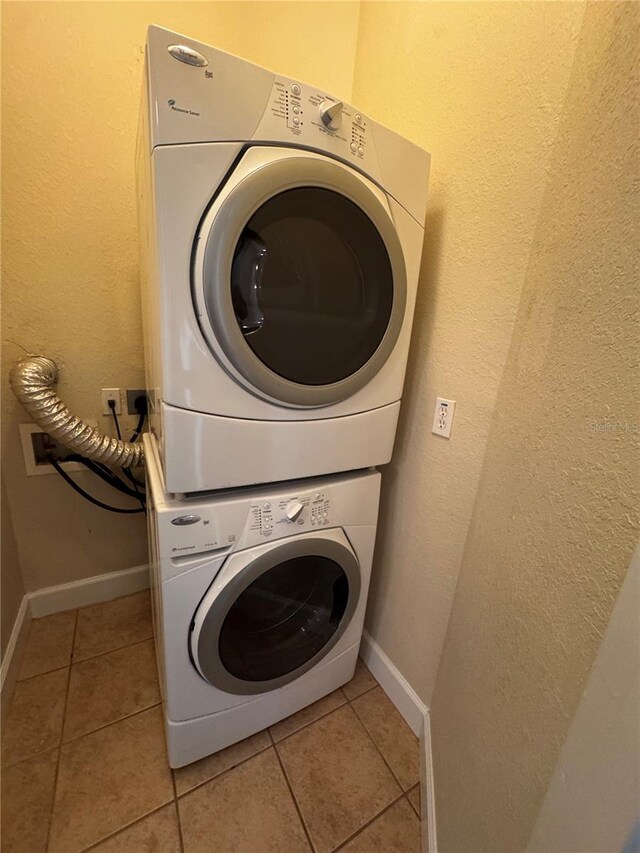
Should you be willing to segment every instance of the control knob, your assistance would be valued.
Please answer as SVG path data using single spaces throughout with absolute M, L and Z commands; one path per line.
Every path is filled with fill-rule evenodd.
M 337 130 L 341 123 L 343 108 L 344 106 L 342 102 L 337 102 L 326 100 L 320 105 L 320 116 L 323 123 L 329 130 Z
M 290 521 L 295 521 L 298 517 L 302 511 L 304 507 L 303 503 L 298 500 L 291 500 L 288 504 L 285 510 L 285 514 Z

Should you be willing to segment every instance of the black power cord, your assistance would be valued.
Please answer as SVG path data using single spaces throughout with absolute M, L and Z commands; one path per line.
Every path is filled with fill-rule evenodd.
M 129 440 L 131 443 L 135 443 L 141 434 L 148 412 L 148 404 L 146 395 L 140 395 L 134 399 L 134 405 L 139 415 L 139 419 L 134 431 Z
M 141 494 L 135 491 L 128 486 L 116 475 L 104 466 L 78 454 L 71 454 L 62 461 L 77 462 L 81 464 L 101 479 L 117 490 L 128 496 L 133 497 L 139 500 Z
M 139 489 L 139 485 L 142 485 L 127 468 L 122 468 L 122 472 L 132 484 L 135 494 L 141 505 L 142 510 L 146 512 L 146 507 L 144 498 Z M 116 411 L 116 403 L 114 399 L 108 399 L 108 405 L 112 414 L 118 439 L 122 441 L 122 437 L 118 417 Z M 144 399 L 144 410 L 139 412 L 139 421 L 136 429 L 132 441 L 136 440 L 140 433 L 146 416 L 146 396 Z M 136 405 L 141 398 L 136 398 Z
M 47 459 L 61 477 L 80 495 L 93 504 L 103 509 L 120 514 L 135 514 L 145 512 L 144 503 L 140 508 L 132 509 L 127 509 L 110 506 L 95 498 L 79 486 L 60 465 L 51 452 L 47 452 Z
M 134 399 L 134 405 L 139 415 L 139 419 L 132 435 L 129 439 L 130 443 L 135 443 L 142 432 L 148 412 L 148 401 L 146 395 L 140 395 Z M 145 489 L 145 483 L 140 481 L 132 474 L 130 469 L 122 469 L 124 474 L 127 478 L 135 487 L 137 485 Z
M 116 411 L 116 402 L 113 398 L 108 400 L 108 405 L 111 411 L 115 425 L 117 436 L 119 440 L 122 440 L 122 436 Z

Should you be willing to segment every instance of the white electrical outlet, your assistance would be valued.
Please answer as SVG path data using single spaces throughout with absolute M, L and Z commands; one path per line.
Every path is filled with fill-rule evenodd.
M 109 400 L 115 400 L 115 413 L 119 416 L 122 412 L 121 389 L 117 388 L 101 388 L 102 410 L 103 415 L 112 415 L 112 410 L 109 405 Z
M 432 428 L 432 432 L 437 435 L 440 435 L 446 438 L 450 437 L 456 401 L 448 400 L 441 398 L 437 398 Z

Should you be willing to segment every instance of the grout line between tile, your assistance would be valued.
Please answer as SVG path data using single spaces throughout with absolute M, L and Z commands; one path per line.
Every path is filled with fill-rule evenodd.
M 267 730 L 274 745 L 283 743 L 291 737 L 308 728 L 318 721 L 327 717 L 344 707 L 351 704 L 352 700 L 349 699 L 344 692 L 343 688 L 338 688 L 344 696 L 345 700 L 342 704 L 327 711 L 299 728 L 276 741 L 273 737 L 271 730 L 272 727 L 268 727 Z M 381 685 L 377 684 L 373 687 L 369 688 L 353 699 L 356 699 Z
M 309 848 L 312 853 L 316 853 L 316 849 L 312 841 L 310 833 L 308 829 L 301 810 L 294 792 L 283 762 L 278 750 L 278 746 L 275 742 L 273 747 L 287 786 L 289 791 L 309 845 Z
M 401 800 L 405 798 L 404 792 L 392 801 L 373 817 L 367 821 L 367 822 L 338 845 L 332 849 L 331 853 L 337 853 L 349 843 L 353 839 L 364 831 L 375 821 L 388 811 Z
M 401 782 L 388 761 L 387 760 L 376 742 L 359 715 L 357 710 L 350 701 L 353 711 L 365 732 L 371 741 L 395 780 L 404 794 L 406 793 Z
M 71 678 L 71 664 L 67 668 L 67 678 L 64 705 L 58 744 L 58 751 L 51 804 L 48 821 L 46 840 L 46 849 L 49 850 L 50 840 L 50 836 L 56 799 L 59 776 L 61 757 L 63 733 L 65 727 L 70 686 Z M 78 619 L 78 613 L 76 609 L 75 613 L 73 633 L 71 648 L 71 654 L 72 654 L 75 642 Z
M 376 682 L 375 685 L 364 690 L 356 696 L 349 698 L 345 692 L 346 700 L 350 703 L 356 700 L 379 687 L 381 686 Z
M 102 657 L 108 654 L 128 648 L 135 645 L 155 639 L 153 633 L 151 636 L 136 640 L 130 643 L 127 643 L 123 645 L 81 658 L 75 661 L 73 657 L 75 649 L 72 649 L 71 658 L 71 665 L 76 665 L 81 664 L 87 661 Z
M 71 662 L 67 663 L 67 664 L 44 671 L 36 674 L 21 678 L 16 681 L 16 684 L 24 684 L 30 681 L 40 677 L 71 667 Z
M 57 672 L 63 669 L 69 668 L 71 663 L 40 672 L 39 673 L 22 678 L 17 679 L 16 684 L 22 684 L 39 677 Z
M 191 788 L 179 794 L 177 792 L 177 786 L 176 789 L 176 796 L 177 800 L 183 799 L 190 794 L 200 788 L 215 780 L 217 780 L 254 758 L 271 748 L 272 743 L 270 743 L 249 756 L 240 760 L 236 763 L 222 771 L 210 777 L 203 781 L 198 783 Z M 205 756 L 206 758 L 210 756 Z
M 405 796 L 411 807 L 416 814 L 420 822 L 423 821 L 421 815 L 414 805 L 408 795 L 417 789 L 420 791 L 420 782 L 419 782 L 413 786 L 405 792 Z
M 105 836 L 102 837 L 87 847 L 81 849 L 80 853 L 85 853 L 94 849 L 106 841 L 111 839 L 117 836 L 126 830 L 130 829 L 147 818 L 174 802 L 172 798 L 128 823 L 124 824 L 114 831 Z
M 291 737 L 297 734 L 322 719 L 332 714 L 336 711 L 348 704 L 348 700 L 346 698 L 344 702 L 336 707 L 329 710 L 309 722 L 302 725 L 297 730 L 293 731 L 276 741 L 271 732 L 271 727 L 268 727 L 269 734 L 274 744 L 282 743 Z
M 40 758 L 48 753 L 60 748 L 58 744 L 55 746 L 50 746 L 36 753 L 27 756 L 19 760 L 1 764 L 0 769 L 2 773 L 19 766 L 24 763 Z
M 61 746 L 65 746 L 69 744 L 74 743 L 82 739 L 99 731 L 101 731 L 124 720 L 140 714 L 153 708 L 159 707 L 163 703 L 160 701 L 153 704 L 111 721 L 92 730 L 81 734 L 67 740 L 61 742 Z
M 75 633 L 77 621 L 77 609 L 76 609 L 73 629 L 71 647 L 69 653 L 69 661 L 66 665 L 52 667 L 52 668 L 28 676 L 22 677 L 18 673 L 18 677 L 16 680 L 16 684 L 28 681 L 41 675 L 44 675 L 52 673 L 71 665 L 71 659 L 73 652 L 73 644 L 75 640 Z M 47 616 L 43 617 L 38 617 L 38 619 L 32 619 L 29 627 L 29 631 L 26 642 L 30 637 L 34 622 L 44 618 L 50 618 Z M 19 664 L 22 666 L 24 662 L 24 653 Z M 68 611 L 63 611 L 66 613 L 73 613 L 74 609 L 73 608 Z M 60 615 L 58 614 L 49 614 L 52 615 Z M 25 644 L 25 651 L 26 649 L 26 643 Z
M 150 637 L 136 640 L 128 644 L 93 655 L 92 656 L 75 661 L 71 661 L 71 666 L 77 666 L 82 664 L 105 656 L 141 644 L 155 641 L 154 634 Z
M 179 839 L 180 851 L 184 853 L 184 842 L 178 801 L 177 788 L 173 768 L 170 769 L 174 798 L 173 796 L 173 803 L 176 815 Z

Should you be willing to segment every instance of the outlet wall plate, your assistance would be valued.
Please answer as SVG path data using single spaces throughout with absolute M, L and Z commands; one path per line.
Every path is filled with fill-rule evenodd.
M 437 398 L 436 403 L 432 428 L 433 433 L 446 438 L 450 437 L 456 401 L 452 400 L 447 400 L 443 398 Z
M 112 416 L 112 411 L 108 404 L 108 399 L 114 399 L 116 403 L 115 408 L 115 415 L 122 415 L 122 397 L 120 388 L 101 388 L 102 414 L 106 416 Z
M 130 415 L 138 415 L 138 412 L 135 406 L 135 401 L 139 396 L 147 397 L 147 393 L 146 389 L 126 389 L 127 413 Z
M 34 423 L 28 423 L 24 424 L 19 424 L 19 429 L 26 474 L 30 476 L 48 474 L 57 474 L 55 468 L 50 464 L 37 464 L 35 457 L 32 435 L 38 433 L 45 434 L 46 431 Z M 66 472 L 80 472 L 88 470 L 83 465 L 77 462 L 61 462 L 60 464 Z

